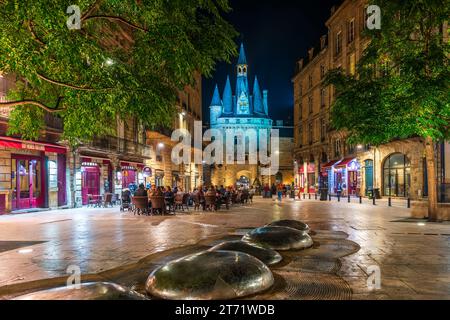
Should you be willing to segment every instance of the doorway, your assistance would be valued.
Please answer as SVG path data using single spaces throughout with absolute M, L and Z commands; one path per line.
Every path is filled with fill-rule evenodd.
M 12 160 L 12 172 L 11 176 L 12 178 L 11 183 L 13 192 L 12 195 L 12 210 L 17 210 L 33 208 L 40 208 L 43 204 L 44 196 L 43 187 L 42 158 L 39 157 L 16 155 L 12 155 L 11 162 Z

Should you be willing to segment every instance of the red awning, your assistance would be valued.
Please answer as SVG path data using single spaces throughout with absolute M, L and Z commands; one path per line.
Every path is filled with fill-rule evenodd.
M 342 160 L 337 166 L 338 167 L 348 167 L 346 166 L 354 160 L 356 159 L 354 158 L 346 158 Z
M 51 152 L 62 154 L 66 154 L 67 150 L 66 147 L 55 144 L 42 142 L 27 141 L 9 137 L 0 137 L 0 146 L 17 149 L 34 150 L 38 151 Z
M 332 161 L 331 161 L 323 165 L 322 166 L 322 170 L 327 169 L 332 167 L 341 161 L 342 160 L 334 160 Z

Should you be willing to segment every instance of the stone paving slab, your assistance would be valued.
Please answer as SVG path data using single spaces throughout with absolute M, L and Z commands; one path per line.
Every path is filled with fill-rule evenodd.
M 102 272 L 136 262 L 150 255 L 181 247 L 197 244 L 213 237 L 224 237 L 237 230 L 261 226 L 278 219 L 297 219 L 308 223 L 313 230 L 348 233 L 348 239 L 357 243 L 360 247 L 359 252 L 340 259 L 342 264 L 338 274 L 339 281 L 332 278 L 323 281 L 332 285 L 344 281 L 351 289 L 351 296 L 342 295 L 348 299 L 450 299 L 450 225 L 441 223 L 392 222 L 406 220 L 411 212 L 406 208 L 378 206 L 357 203 L 284 200 L 281 204 L 271 200 L 255 199 L 255 204 L 216 213 L 192 212 L 173 217 L 148 217 L 134 216 L 130 213 L 121 213 L 118 208 L 85 208 L 0 216 L 0 241 L 20 241 L 31 242 L 29 246 L 19 247 L 33 250 L 26 253 L 20 253 L 18 248 L 0 252 L 0 294 L 5 286 L 37 280 L 67 276 L 65 271 L 69 265 L 79 265 L 83 274 Z M 381 271 L 381 290 L 370 290 L 367 286 L 367 267 L 378 265 Z M 303 281 L 308 283 L 321 280 L 311 276 Z M 308 292 L 296 295 L 297 298 L 308 296 Z M 32 245 L 35 241 L 42 242 Z

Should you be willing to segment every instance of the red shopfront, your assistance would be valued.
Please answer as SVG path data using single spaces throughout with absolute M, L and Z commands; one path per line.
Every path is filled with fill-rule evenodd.
M 66 148 L 55 144 L 28 141 L 7 137 L 0 137 L 0 145 L 11 151 L 11 172 L 10 176 L 11 196 L 10 210 L 14 211 L 18 210 L 49 207 L 49 196 L 50 190 L 55 190 L 55 202 L 52 206 L 62 206 L 66 204 Z M 6 204 L 7 198 L 4 196 L 0 198 L 1 214 L 6 212 Z M 1 182 L 9 182 L 5 180 Z
M 112 193 L 113 189 L 113 171 L 111 161 L 107 159 L 85 157 L 81 157 L 81 182 L 82 200 L 82 204 L 84 205 L 88 204 L 88 195 L 90 195 L 94 198 L 99 198 L 102 194 L 107 193 Z M 103 190 L 101 187 L 103 184 Z
M 335 190 L 336 192 L 340 190 L 342 191 L 343 195 L 358 195 L 360 191 L 359 179 L 360 177 L 360 166 L 355 158 L 346 158 L 336 165 L 334 172 L 335 176 Z
M 299 187 L 300 193 L 315 193 L 316 191 L 316 176 L 315 167 L 316 167 L 314 163 L 308 163 L 307 165 L 305 164 L 299 168 L 299 178 L 300 176 Z M 305 172 L 305 167 L 306 169 L 306 175 Z
M 137 185 L 141 183 L 145 183 L 144 178 L 142 171 L 145 167 L 144 164 L 139 163 L 121 162 L 122 186 L 124 188 L 128 188 L 130 184 L 134 184 L 133 183 Z

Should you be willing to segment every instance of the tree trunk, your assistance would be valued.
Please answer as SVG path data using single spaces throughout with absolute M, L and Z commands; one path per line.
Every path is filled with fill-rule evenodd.
M 438 209 L 437 181 L 435 145 L 431 137 L 427 137 L 425 140 L 425 148 L 427 168 L 428 184 L 428 198 L 429 206 L 428 204 L 429 221 L 435 222 L 441 220 Z

